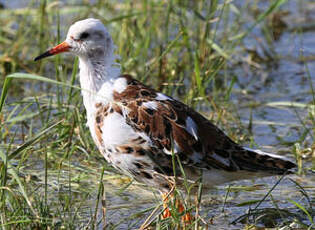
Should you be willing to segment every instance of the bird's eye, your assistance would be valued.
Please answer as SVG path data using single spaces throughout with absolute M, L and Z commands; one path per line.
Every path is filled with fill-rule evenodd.
M 80 35 L 79 39 L 81 40 L 85 39 L 89 37 L 89 33 L 85 32 L 84 32 Z

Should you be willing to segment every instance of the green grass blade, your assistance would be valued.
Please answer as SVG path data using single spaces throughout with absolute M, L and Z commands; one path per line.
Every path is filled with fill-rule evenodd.
M 60 123 L 64 121 L 62 120 L 59 121 L 53 124 L 48 126 L 49 127 L 45 129 L 37 134 L 33 137 L 28 140 L 17 149 L 8 155 L 8 159 L 10 160 L 16 157 L 21 154 L 22 151 L 36 142 L 38 139 L 47 134 L 55 127 L 60 124 Z
M 8 77 L 6 77 L 4 82 L 1 95 L 0 100 L 0 113 L 1 113 L 5 100 L 7 96 L 8 90 L 12 79 Z
M 304 207 L 300 204 L 293 200 L 289 199 L 288 200 L 289 202 L 293 204 L 298 208 L 304 212 L 307 216 L 309 220 L 313 225 L 314 223 L 313 219 L 312 217 L 308 211 L 307 211 L 305 207 Z
M 276 10 L 282 5 L 286 2 L 288 1 L 286 0 L 276 0 L 278 1 L 274 1 L 267 10 L 259 15 L 256 20 L 246 31 L 235 36 L 229 39 L 232 40 L 241 40 L 247 36 L 256 26 L 260 23 L 270 14 Z

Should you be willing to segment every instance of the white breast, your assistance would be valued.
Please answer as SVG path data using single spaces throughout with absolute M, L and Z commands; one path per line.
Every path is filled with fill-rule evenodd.
M 102 138 L 103 144 L 104 153 L 103 151 L 104 156 L 107 161 L 112 163 L 115 168 L 122 170 L 126 173 L 132 172 L 137 170 L 135 164 L 140 158 L 148 164 L 152 164 L 151 160 L 147 157 L 139 156 L 125 152 L 119 152 L 116 147 L 125 146 L 134 146 L 137 144 L 132 142 L 139 137 L 142 137 L 147 142 L 142 143 L 141 147 L 145 149 L 152 143 L 149 138 L 146 134 L 136 131 L 130 126 L 125 122 L 125 118 L 118 113 L 114 112 L 109 114 L 105 117 L 103 121 L 102 132 Z
M 125 118 L 121 115 L 118 113 L 114 112 L 109 114 L 104 118 L 102 130 L 103 132 L 102 136 L 104 145 L 107 147 L 108 146 L 114 146 L 126 144 L 132 139 L 133 139 L 138 136 L 136 132 L 125 122 Z

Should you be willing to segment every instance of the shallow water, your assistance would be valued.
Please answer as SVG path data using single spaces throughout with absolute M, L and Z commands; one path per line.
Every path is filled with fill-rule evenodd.
M 271 61 L 270 65 L 261 64 L 254 72 L 249 66 L 238 66 L 234 73 L 238 73 L 238 82 L 234 86 L 232 93 L 232 101 L 239 108 L 237 109 L 244 126 L 246 127 L 250 119 L 250 114 L 252 113 L 253 124 L 252 131 L 255 143 L 263 150 L 273 152 L 280 152 L 293 159 L 292 150 L 292 144 L 298 140 L 305 128 L 300 123 L 308 116 L 309 110 L 305 107 L 287 106 L 295 102 L 307 105 L 313 100 L 310 90 L 310 85 L 315 86 L 315 67 L 314 63 L 315 41 L 315 29 L 300 33 L 293 33 L 292 28 L 301 27 L 315 19 L 315 4 L 310 2 L 298 5 L 297 1 L 291 1 L 282 8 L 291 13 L 283 19 L 288 26 L 277 41 L 273 45 L 274 51 L 279 58 Z M 243 224 L 231 225 L 229 223 L 247 211 L 249 206 L 238 207 L 237 204 L 250 200 L 261 199 L 276 182 L 279 177 L 272 177 L 251 181 L 244 181 L 232 183 L 237 186 L 244 185 L 250 186 L 254 183 L 265 185 L 262 189 L 249 192 L 243 191 L 229 193 L 224 213 L 222 211 L 225 195 L 227 190 L 225 185 L 213 190 L 208 194 L 204 194 L 201 210 L 201 215 L 206 219 L 213 218 L 213 224 L 210 229 L 214 226 L 218 229 L 239 229 Z M 121 220 L 129 217 L 133 214 L 147 208 L 156 206 L 158 199 L 149 191 L 139 191 L 139 185 L 132 186 L 121 194 L 117 195 L 119 187 L 106 182 L 107 223 L 115 224 Z M 298 200 L 302 197 L 295 185 L 286 178 L 281 183 L 273 192 L 273 199 L 277 201 L 277 205 L 294 210 L 294 206 L 287 199 Z M 85 220 L 89 218 L 94 211 L 97 192 L 95 191 L 84 201 L 82 215 L 82 227 L 86 224 Z M 315 194 L 315 176 L 309 175 L 303 178 L 293 177 L 305 186 L 310 186 L 307 190 L 310 194 Z M 116 228 L 118 229 L 138 228 L 145 217 L 127 219 Z M 257 37 L 263 36 L 258 28 L 246 41 L 248 48 L 255 48 L 257 44 Z M 18 8 L 27 6 L 24 0 L 22 6 L 20 1 L 0 1 L 4 3 L 6 7 Z M 275 207 L 269 198 L 260 207 Z M 312 143 L 314 138 L 310 132 L 306 137 L 307 142 Z M 257 104 L 253 109 L 249 105 L 253 101 Z M 271 106 L 276 102 L 282 103 L 282 106 Z M 306 127 L 311 129 L 311 123 L 305 123 Z M 306 65 L 310 74 L 308 79 Z M 309 61 L 302 62 L 306 57 Z M 236 6 L 241 1 L 235 1 Z M 38 171 L 42 170 L 40 163 Z M 43 178 L 35 171 L 38 177 Z M 262 7 L 265 6 L 262 0 Z M 264 56 L 261 50 L 260 55 Z
M 291 28 L 299 27 L 314 19 L 314 15 L 315 11 L 313 2 L 303 5 L 299 8 L 298 1 L 289 1 L 282 10 L 289 12 L 289 15 L 283 18 L 288 27 L 282 34 L 279 39 L 272 44 L 274 51 L 278 56 L 278 60 L 271 61 L 270 66 L 266 67 L 262 66 L 254 75 L 248 75 L 244 74 L 244 69 L 239 70 L 240 77 L 238 79 L 245 88 L 248 93 L 245 95 L 240 93 L 234 94 L 234 99 L 236 104 L 240 103 L 240 110 L 241 117 L 245 124 L 248 123 L 250 112 L 249 108 L 241 108 L 247 105 L 249 100 L 262 105 L 254 108 L 252 112 L 254 125 L 253 128 L 253 133 L 256 143 L 260 146 L 276 146 L 278 149 L 282 145 L 276 138 L 281 137 L 286 141 L 292 141 L 297 140 L 300 135 L 299 131 L 302 130 L 301 123 L 296 114 L 300 114 L 302 120 L 307 116 L 308 112 L 307 108 L 288 107 L 291 103 L 298 102 L 306 105 L 312 102 L 311 85 L 315 86 L 315 79 L 314 75 L 315 71 L 314 58 L 315 44 L 314 40 L 315 30 L 297 34 L 291 32 Z M 271 107 L 273 106 L 264 105 L 273 102 L 281 102 L 289 105 Z M 251 47 L 258 44 L 254 40 L 248 39 L 248 47 Z M 254 30 L 257 37 L 262 36 L 260 31 Z M 307 75 L 307 71 L 307 67 L 311 77 L 311 82 Z M 301 61 L 308 58 L 312 61 L 306 62 Z M 272 125 L 260 124 L 263 123 L 275 123 Z M 314 138 L 309 135 L 308 138 Z M 307 15 L 304 11 L 308 11 Z

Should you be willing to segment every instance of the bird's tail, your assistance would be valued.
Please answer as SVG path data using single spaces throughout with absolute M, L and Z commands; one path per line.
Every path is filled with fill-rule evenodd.
M 296 167 L 294 163 L 284 157 L 269 153 L 264 152 L 260 150 L 256 150 L 244 147 L 243 147 L 241 154 L 234 155 L 233 158 L 234 162 L 237 162 L 238 167 L 242 170 L 245 170 L 255 172 L 260 172 L 268 174 L 277 174 L 292 173 L 292 169 Z

